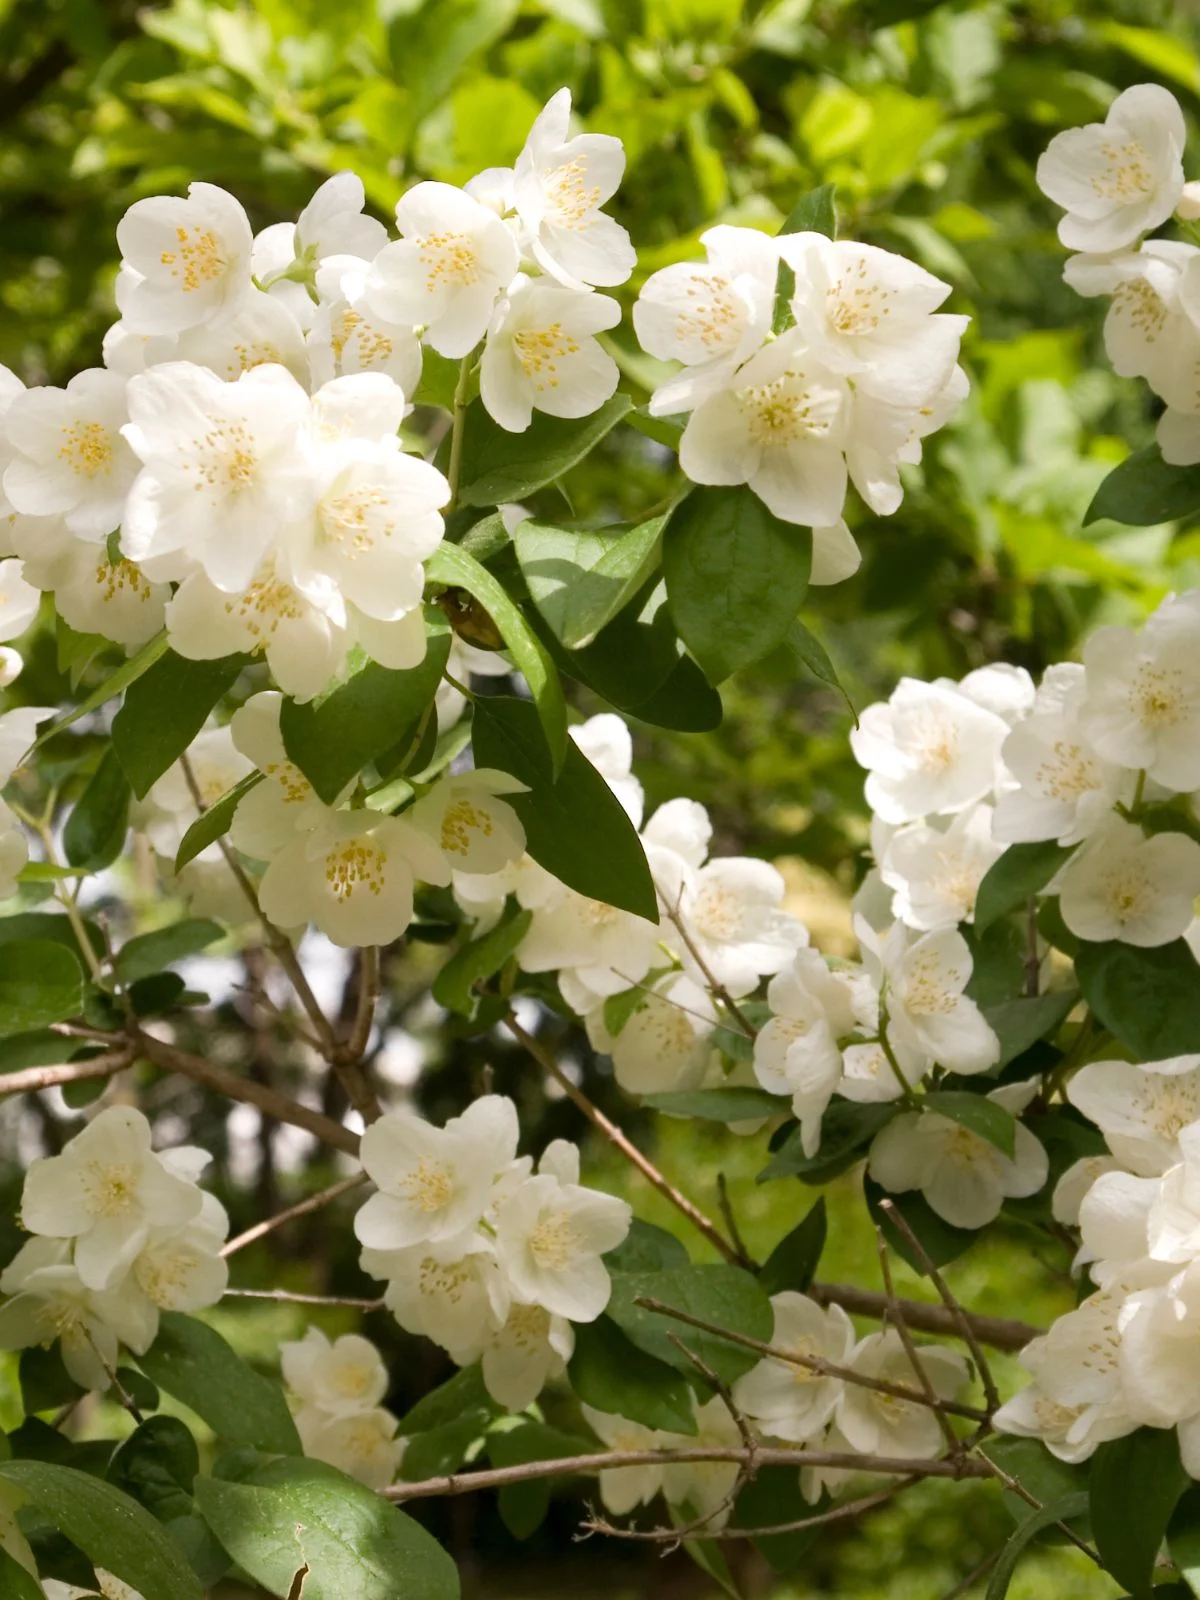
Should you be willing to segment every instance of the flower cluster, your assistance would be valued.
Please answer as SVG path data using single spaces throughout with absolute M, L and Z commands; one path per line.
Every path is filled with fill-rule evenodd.
M 1200 461 L 1200 250 L 1194 242 L 1142 237 L 1175 216 L 1185 232 L 1200 213 L 1200 184 L 1185 182 L 1183 158 L 1187 130 L 1176 98 L 1162 86 L 1142 83 L 1116 96 L 1104 123 L 1068 130 L 1053 139 L 1037 166 L 1040 188 L 1066 212 L 1057 229 L 1062 244 L 1075 251 L 1064 268 L 1067 282 L 1082 296 L 1111 298 L 1103 332 L 1107 354 L 1121 377 L 1143 377 L 1167 406 L 1157 425 L 1158 443 L 1167 462 L 1186 466 Z
M 767 237 L 752 229 L 721 225 L 701 235 L 708 260 L 667 266 L 647 279 L 634 310 L 634 327 L 646 352 L 683 368 L 655 391 L 649 408 L 658 417 L 688 413 L 680 442 L 680 466 L 694 482 L 712 485 L 748 484 L 777 517 L 814 528 L 814 582 L 834 582 L 856 569 L 857 546 L 841 520 L 849 482 L 878 515 L 893 513 L 902 501 L 901 464 L 920 462 L 922 439 L 949 421 L 967 395 L 967 378 L 956 362 L 967 318 L 938 311 L 951 288 L 915 264 L 884 249 L 806 232 Z M 776 305 L 783 295 L 783 331 Z
M 397 1436 L 397 1418 L 382 1405 L 389 1383 L 387 1371 L 376 1347 L 360 1335 L 346 1334 L 331 1342 L 316 1326 L 309 1326 L 303 1339 L 280 1345 L 280 1360 L 284 1380 L 295 1399 L 295 1421 L 306 1455 L 327 1462 L 376 1490 L 395 1480 L 406 1442 Z
M 217 1303 L 226 1289 L 229 1268 L 221 1253 L 229 1223 L 222 1205 L 197 1184 L 211 1157 L 199 1148 L 182 1146 L 156 1154 L 151 1147 L 151 1127 L 141 1111 L 116 1105 L 100 1112 L 58 1155 L 34 1160 L 26 1175 L 19 1219 L 32 1236 L 0 1275 L 0 1291 L 11 1297 L 0 1309 L 0 1348 L 12 1350 L 59 1341 L 65 1366 L 81 1387 L 104 1390 L 112 1383 L 120 1345 L 143 1354 L 157 1335 L 160 1310 L 192 1311 Z
M 1067 1087 L 1068 1100 L 1103 1131 L 1111 1154 L 1081 1161 L 1065 1173 L 1055 1192 L 1055 1215 L 1063 1223 L 1080 1227 L 1080 1259 L 1097 1288 L 1025 1349 L 1021 1360 L 1034 1379 L 999 1411 L 995 1422 L 1009 1432 L 1040 1438 L 1057 1457 L 1074 1463 L 1089 1457 L 1099 1444 L 1141 1427 L 1177 1428 L 1183 1464 L 1192 1477 L 1200 1477 L 1200 1076 L 1200 1055 L 1139 1064 L 1116 1060 L 1094 1062 L 1079 1069 Z
M 574 1348 L 573 1322 L 593 1322 L 607 1306 L 612 1282 L 601 1258 L 624 1240 L 632 1216 L 626 1202 L 580 1185 L 579 1150 L 561 1139 L 548 1146 L 537 1165 L 517 1153 L 519 1132 L 516 1107 L 507 1097 L 486 1094 L 440 1129 L 407 1111 L 385 1112 L 363 1135 L 360 1159 L 378 1189 L 358 1211 L 354 1222 L 365 1272 L 386 1282 L 385 1303 L 405 1330 L 431 1338 L 463 1367 L 481 1359 L 484 1382 L 496 1401 L 519 1411 L 535 1400 L 547 1379 L 562 1372 Z

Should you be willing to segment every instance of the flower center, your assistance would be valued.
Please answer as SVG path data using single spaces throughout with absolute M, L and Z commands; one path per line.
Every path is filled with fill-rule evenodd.
M 360 486 L 327 495 L 320 504 L 320 516 L 324 533 L 331 542 L 341 548 L 343 554 L 350 559 L 374 549 L 379 535 L 387 538 L 391 531 L 391 524 L 372 517 L 372 512 L 388 504 L 386 495 L 378 489 L 365 486 Z
M 762 385 L 752 385 L 735 391 L 735 396 L 747 416 L 752 439 L 762 447 L 784 446 L 802 439 L 823 439 L 829 435 L 837 410 L 837 396 L 816 394 L 806 386 L 803 372 L 788 369 L 778 377 Z
M 739 308 L 728 279 L 714 273 L 710 276 L 693 278 L 686 292 L 687 304 L 677 317 L 677 333 L 681 340 L 699 339 L 705 346 L 720 348 L 733 341 L 740 331 Z
M 112 1218 L 130 1215 L 138 1209 L 138 1168 L 130 1163 L 93 1161 L 83 1164 L 80 1175 L 88 1210 L 94 1218 Z
M 580 346 L 573 336 L 564 332 L 561 323 L 556 322 L 545 328 L 522 330 L 513 335 L 513 342 L 522 371 L 528 377 L 536 380 L 534 386 L 538 392 L 559 387 L 558 362 L 580 352 Z
M 1152 193 L 1154 188 L 1154 175 L 1143 148 L 1136 140 L 1130 140 L 1122 144 L 1104 144 L 1102 153 L 1108 165 L 1103 171 L 1093 176 L 1091 182 L 1094 193 L 1100 198 L 1124 202 L 1140 199 Z
M 420 241 L 418 258 L 427 271 L 427 291 L 431 293 L 443 286 L 464 287 L 472 285 L 478 281 L 480 274 L 478 251 L 474 241 L 468 234 L 446 233 L 426 234 Z
M 1093 759 L 1083 746 L 1068 740 L 1055 741 L 1051 757 L 1044 761 L 1037 770 L 1035 780 L 1047 796 L 1060 801 L 1073 802 L 1101 787 L 1100 774 Z
M 77 421 L 61 430 L 64 442 L 58 452 L 59 458 L 65 462 L 75 474 L 91 480 L 102 474 L 107 475 L 111 470 L 113 448 L 111 432 L 98 422 Z
M 341 902 L 351 898 L 360 887 L 377 898 L 384 888 L 384 870 L 388 860 L 387 852 L 377 844 L 364 839 L 357 839 L 329 851 L 325 859 L 325 878 L 336 898 Z
M 466 858 L 476 837 L 489 838 L 494 834 L 493 820 L 489 812 L 479 808 L 467 797 L 459 797 L 448 806 L 443 816 L 440 835 L 441 848 L 444 852 Z
M 1130 710 L 1146 725 L 1153 728 L 1166 728 L 1174 726 L 1183 720 L 1186 709 L 1183 674 L 1178 668 L 1169 668 L 1142 663 L 1136 671 L 1129 693 Z
M 585 156 L 579 156 L 553 170 L 544 180 L 544 193 L 555 222 L 560 226 L 571 227 L 587 226 L 590 216 L 599 204 L 600 192 L 598 187 L 589 185 L 587 181 L 587 160 Z
M 416 1165 L 400 1182 L 399 1188 L 409 1201 L 423 1214 L 430 1215 L 444 1209 L 453 1197 L 454 1185 L 452 1173 L 445 1165 L 422 1157 Z
M 221 252 L 221 244 L 216 234 L 207 229 L 189 229 L 181 225 L 176 228 L 177 250 L 172 252 L 165 251 L 160 254 L 160 264 L 169 268 L 171 277 L 181 280 L 183 292 L 190 292 L 219 278 L 226 269 L 227 263 Z
M 566 1212 L 560 1211 L 544 1216 L 531 1231 L 529 1238 L 529 1249 L 539 1267 L 556 1271 L 566 1268 L 575 1256 L 580 1242 L 572 1226 L 570 1217 Z

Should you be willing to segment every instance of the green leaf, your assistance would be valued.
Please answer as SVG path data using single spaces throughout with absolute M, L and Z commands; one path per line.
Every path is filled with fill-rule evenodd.
M 55 1410 L 80 1398 L 85 1391 L 66 1371 L 58 1344 L 47 1346 L 31 1346 L 21 1352 L 19 1362 L 19 1381 L 24 1412 L 28 1417 L 39 1412 Z
M 698 488 L 672 514 L 663 537 L 663 566 L 671 612 L 680 636 L 713 685 L 768 653 L 786 638 L 808 588 L 812 543 L 811 531 L 778 520 L 746 485 L 733 488 Z
M 642 1103 L 650 1108 L 677 1116 L 727 1123 L 748 1122 L 778 1115 L 786 1108 L 786 1102 L 762 1090 L 751 1087 L 717 1087 L 719 1088 L 664 1093 L 645 1096 Z
M 1073 847 L 1061 847 L 1053 841 L 1010 845 L 984 875 L 977 893 L 973 925 L 976 935 L 982 935 L 990 925 L 1006 914 L 1025 907 L 1030 899 L 1039 893 L 1074 852 Z
M 1180 1462 L 1178 1438 L 1174 1429 L 1140 1428 L 1129 1435 L 1100 1444 L 1093 1458 L 1090 1479 L 1090 1515 L 1094 1539 L 1104 1565 L 1138 1600 L 1151 1595 L 1155 1561 L 1173 1512 L 1189 1480 Z
M 121 852 L 126 836 L 131 795 L 130 786 L 114 749 L 110 746 L 105 752 L 98 767 L 69 815 L 63 831 L 63 848 L 68 862 L 74 866 L 97 872 L 112 863 Z
M 440 1386 L 424 1396 L 400 1420 L 399 1432 L 406 1437 L 434 1429 L 454 1420 L 467 1411 L 481 1410 L 493 1416 L 500 1409 L 492 1399 L 484 1385 L 480 1363 L 461 1370 Z
M 488 1438 L 488 1453 L 495 1467 L 514 1466 L 533 1461 L 559 1459 L 593 1452 L 590 1439 L 566 1433 L 537 1421 L 526 1421 L 516 1427 L 494 1432 Z M 516 1539 L 528 1539 L 541 1524 L 549 1507 L 551 1487 L 549 1479 L 502 1486 L 498 1496 L 498 1506 L 503 1522 Z
M 896 1104 L 858 1104 L 835 1100 L 823 1119 L 820 1147 L 811 1157 L 804 1154 L 798 1126 L 787 1138 L 757 1180 L 763 1182 L 796 1175 L 807 1183 L 822 1184 L 844 1171 L 858 1159 L 866 1146 L 899 1109 Z
M 0 946 L 26 941 L 49 941 L 59 944 L 78 958 L 78 938 L 70 919 L 64 914 L 40 912 L 24 912 L 0 919 Z M 106 948 L 102 932 L 93 922 L 85 921 L 84 926 L 94 952 L 102 957 Z
M 225 936 L 225 929 L 219 924 L 206 919 L 186 919 L 158 930 L 132 938 L 125 943 L 115 957 L 114 968 L 117 977 L 127 985 L 156 973 L 176 962 L 198 953 Z
M 244 1444 L 280 1454 L 300 1454 L 301 1444 L 281 1386 L 251 1369 L 216 1330 L 190 1316 L 168 1311 L 161 1318 L 159 1334 L 150 1349 L 138 1359 L 141 1367 L 159 1388 L 183 1403 L 209 1424 L 219 1439 L 228 1444 Z
M 454 1473 L 470 1457 L 475 1455 L 486 1434 L 493 1415 L 473 1411 L 467 1412 L 451 1421 L 416 1435 L 406 1444 L 400 1476 L 411 1481 Z
M 805 625 L 797 619 L 788 630 L 786 642 L 800 661 L 814 677 L 837 691 L 845 702 L 857 727 L 858 721 L 856 708 L 840 680 L 832 661 L 824 647 Z
M 1170 1556 L 1178 1568 L 1191 1595 L 1200 1595 L 1200 1486 L 1194 1485 L 1183 1494 L 1171 1517 L 1167 1532 L 1167 1545 Z M 1160 1589 L 1154 1600 L 1159 1600 L 1166 1592 Z
M 647 700 L 639 702 L 630 714 L 651 725 L 684 732 L 709 732 L 720 726 L 723 718 L 723 705 L 719 694 L 709 683 L 694 660 L 689 655 L 682 655 L 668 676 Z
M 835 201 L 835 184 L 825 184 L 803 195 L 777 231 L 781 235 L 802 232 L 819 232 L 831 239 L 836 238 L 837 227 Z M 786 261 L 780 261 L 777 273 L 773 322 L 773 331 L 779 333 L 791 325 L 793 318 L 790 303 L 795 291 L 795 277 L 793 268 Z
M 0 1546 L 0 1595 L 5 1600 L 45 1600 L 45 1592 L 36 1578 L 4 1549 Z
M 760 1360 L 756 1352 L 634 1303 L 639 1297 L 649 1297 L 717 1326 L 768 1343 L 773 1331 L 773 1315 L 767 1296 L 751 1274 L 728 1265 L 701 1265 L 666 1269 L 655 1272 L 613 1274 L 613 1292 L 606 1313 L 638 1348 L 692 1377 L 696 1369 L 669 1336 L 679 1339 L 730 1384 Z
M 243 778 L 203 812 L 184 834 L 176 854 L 174 870 L 177 874 L 192 860 L 229 830 L 238 804 L 242 798 L 263 781 L 263 774 L 256 771 Z
M 40 733 L 32 748 L 38 750 L 59 733 L 83 717 L 98 709 L 127 689 L 160 660 L 169 651 L 165 628 L 110 675 L 95 691 Z
M 463 475 L 458 497 L 460 505 L 489 506 L 520 500 L 560 478 L 594 448 L 632 408 L 632 400 L 618 392 L 593 414 L 578 420 L 559 419 L 537 412 L 528 430 L 517 435 L 500 428 L 477 403 L 468 410 L 463 441 Z
M 591 1323 L 575 1326 L 575 1350 L 567 1368 L 572 1389 L 581 1401 L 604 1413 L 619 1415 L 651 1428 L 692 1435 L 696 1430 L 690 1387 L 684 1377 L 665 1362 L 637 1347 L 610 1317 L 604 1316 Z
M 1001 1045 L 1000 1067 L 1004 1066 L 1021 1055 L 1040 1039 L 1046 1038 L 1056 1031 L 1080 998 L 1078 991 L 1072 988 L 1052 991 L 1044 994 L 1007 1000 L 986 1010 L 985 1019 L 999 1038 Z
M 509 697 L 490 696 L 476 701 L 472 737 L 476 765 L 508 771 L 527 785 L 529 791 L 505 797 L 525 827 L 529 855 L 578 893 L 653 921 L 658 920 L 657 899 L 641 840 L 615 794 L 570 739 L 560 775 L 553 776 L 536 708 L 529 703 Z
M 426 575 L 429 580 L 466 589 L 488 612 L 503 637 L 515 664 L 527 681 L 539 715 L 556 774 L 560 771 L 567 744 L 566 708 L 556 668 L 519 607 L 492 573 L 458 546 L 443 542 L 426 561 Z
M 1200 969 L 1187 943 L 1182 939 L 1148 950 L 1116 942 L 1082 943 L 1076 961 L 1076 974 L 1085 998 L 1100 1022 L 1132 1051 L 1136 1060 L 1155 1061 L 1200 1051 Z
M 1004 1600 L 1018 1563 L 1027 1546 L 1038 1534 L 1060 1522 L 1064 1522 L 1086 1509 L 1088 1502 L 1087 1494 L 1080 1492 L 1073 1492 L 1031 1514 L 1009 1538 L 992 1572 L 986 1593 L 986 1600 Z
M 469 1017 L 475 1013 L 477 999 L 473 988 L 499 971 L 515 952 L 527 932 L 532 919 L 532 911 L 519 909 L 514 904 L 512 913 L 486 934 L 462 947 L 442 968 L 432 986 L 433 999 L 448 1009 Z
M 1200 466 L 1173 466 L 1166 463 L 1156 444 L 1139 450 L 1115 468 L 1101 483 L 1086 512 L 1084 526 L 1103 518 L 1139 528 L 1186 518 L 1200 510 Z
M 882 1230 L 889 1247 L 920 1274 L 925 1270 L 919 1256 L 880 1203 L 887 1199 L 900 1214 L 934 1265 L 939 1267 L 956 1259 L 977 1241 L 977 1231 L 954 1227 L 935 1213 L 920 1192 L 891 1195 L 868 1177 L 864 1179 L 864 1194 L 871 1219 Z
M 829 1507 L 827 1502 L 808 1507 L 802 1505 L 797 1494 L 797 1482 L 794 1467 L 768 1467 L 760 1470 L 738 1495 L 731 1518 L 733 1526 L 745 1529 L 776 1526 L 796 1521 L 807 1513 L 817 1517 Z M 823 1531 L 819 1522 L 814 1527 L 796 1529 L 787 1534 L 769 1535 L 750 1541 L 762 1555 L 775 1573 L 782 1575 L 792 1571 Z
M 192 1490 L 199 1468 L 199 1455 L 195 1440 L 184 1422 L 169 1416 L 154 1416 L 145 1421 L 117 1447 L 106 1473 L 107 1480 L 137 1499 L 161 1521 L 166 1522 L 192 1514 Z
M 77 957 L 61 944 L 43 938 L 5 944 L 0 961 L 0 1034 L 13 1034 L 43 1027 L 78 1014 L 83 1004 L 83 974 Z
M 518 561 L 535 606 L 562 645 L 570 651 L 585 647 L 643 588 L 658 564 L 661 535 L 667 517 L 660 516 L 642 523 L 613 538 L 601 530 L 567 530 L 530 519 L 520 524 L 513 535 Z
M 634 1216 L 628 1234 L 621 1244 L 605 1255 L 605 1263 L 610 1273 L 648 1271 L 689 1265 L 688 1251 L 679 1238 L 659 1227 Z
M 943 1090 L 925 1094 L 921 1101 L 922 1111 L 932 1112 L 955 1122 L 989 1143 L 1010 1158 L 1014 1155 L 1016 1123 L 1013 1115 L 1003 1107 L 982 1094 L 955 1090 Z
M 141 1594 L 144 1600 L 205 1600 L 199 1583 L 171 1537 L 141 1505 L 106 1482 L 77 1469 L 41 1461 L 24 1459 L 0 1462 L 0 1478 L 25 1491 L 35 1508 L 96 1565 L 108 1570 Z
M 286 751 L 327 804 L 332 804 L 367 764 L 394 747 L 432 703 L 444 670 L 451 642 L 450 626 L 436 608 L 425 608 L 427 634 L 425 657 L 417 667 L 393 671 L 371 662 L 319 703 L 301 705 L 289 700 L 283 703 L 280 725 Z
M 270 1593 L 285 1600 L 292 1594 L 296 1574 L 308 1567 L 303 1582 L 303 1600 L 456 1600 L 461 1590 L 453 1561 L 417 1522 L 347 1475 L 319 1461 L 296 1459 L 271 1462 L 240 1483 L 200 1477 L 195 1484 L 196 1503 L 210 1527 L 238 1565 Z
M 1052 1456 L 1041 1441 L 994 1434 L 982 1446 L 983 1453 L 1045 1506 L 1069 1494 L 1087 1490 L 1088 1467 L 1065 1463 Z M 1003 1502 L 1014 1522 L 1020 1524 L 1028 1516 L 1029 1504 L 1012 1491 L 1006 1490 L 1003 1495 Z M 1089 1528 L 1085 1512 L 1070 1522 L 1079 1528 Z
M 112 722 L 112 744 L 136 797 L 143 799 L 153 784 L 185 753 L 213 709 L 236 680 L 248 659 L 242 654 L 209 661 L 190 661 L 169 651 L 156 660 L 128 686 L 123 706 Z
M 802 1221 L 776 1245 L 758 1275 L 759 1284 L 768 1297 L 783 1291 L 806 1292 L 815 1275 L 827 1236 L 826 1200 L 822 1196 L 810 1209 Z

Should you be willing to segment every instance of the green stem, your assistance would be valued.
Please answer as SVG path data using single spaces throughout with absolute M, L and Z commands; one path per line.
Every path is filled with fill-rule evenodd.
M 462 451 L 473 353 L 464 357 L 460 365 L 458 378 L 453 397 L 451 442 L 447 476 L 451 491 L 451 495 L 447 510 L 454 510 L 457 504 L 462 461 Z
M 887 1027 L 888 1019 L 886 1010 L 881 1008 L 878 1042 L 901 1089 L 904 1103 L 912 1110 L 920 1111 L 920 1101 L 905 1076 L 887 1037 Z

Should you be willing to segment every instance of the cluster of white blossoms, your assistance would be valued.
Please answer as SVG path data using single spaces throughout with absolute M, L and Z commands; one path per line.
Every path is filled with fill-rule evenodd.
M 331 1342 L 319 1329 L 310 1325 L 303 1339 L 280 1345 L 282 1376 L 295 1401 L 295 1421 L 306 1455 L 337 1467 L 372 1488 L 381 1489 L 396 1479 L 406 1442 L 397 1436 L 397 1418 L 381 1404 L 389 1388 L 388 1372 L 376 1347 L 361 1335 L 346 1334 Z
M 71 627 L 135 647 L 166 625 L 172 648 L 192 660 L 263 651 L 278 686 L 301 700 L 317 695 L 356 646 L 384 667 L 409 668 L 424 656 L 423 563 L 440 542 L 450 486 L 433 464 L 405 451 L 398 434 L 421 380 L 423 346 L 454 360 L 476 357 L 482 403 L 502 428 L 523 431 L 536 409 L 561 417 L 586 416 L 613 394 L 619 370 L 594 337 L 620 320 L 619 304 L 594 288 L 623 283 L 635 262 L 628 236 L 601 208 L 618 186 L 625 160 L 619 139 L 569 133 L 570 94 L 563 89 L 543 109 L 513 169 L 485 171 L 463 188 L 426 181 L 409 190 L 396 207 L 397 240 L 363 211 L 363 184 L 347 171 L 324 182 L 296 222 L 271 225 L 256 236 L 239 201 L 216 186 L 192 183 L 186 197 L 157 196 L 135 202 L 118 226 L 120 319 L 105 338 L 105 367 L 82 372 L 62 388 L 32 388 L 0 368 L 0 555 L 19 558 L 28 584 L 54 593 L 56 610 Z
M 549 1144 L 538 1163 L 517 1154 L 519 1131 L 516 1107 L 507 1097 L 486 1094 L 440 1128 L 407 1111 L 388 1111 L 364 1131 L 360 1160 L 378 1189 L 357 1212 L 354 1224 L 366 1273 L 386 1281 L 385 1302 L 403 1329 L 435 1341 L 462 1367 L 481 1360 L 484 1383 L 499 1404 L 520 1411 L 534 1401 L 547 1380 L 562 1373 L 574 1347 L 573 1323 L 593 1322 L 607 1307 L 612 1281 L 601 1257 L 624 1240 L 632 1217 L 626 1202 L 580 1185 L 579 1150 L 562 1140 Z
M 58 1155 L 35 1160 L 26 1174 L 20 1212 L 21 1224 L 32 1236 L 0 1275 L 0 1292 L 10 1297 L 0 1309 L 0 1348 L 11 1350 L 59 1342 L 66 1370 L 83 1388 L 104 1390 L 111 1384 L 122 1344 L 135 1354 L 145 1353 L 157 1334 L 160 1311 L 194 1311 L 218 1302 L 227 1287 L 228 1269 L 221 1252 L 230 1224 L 217 1198 L 199 1188 L 198 1180 L 211 1158 L 205 1151 L 187 1145 L 155 1153 L 148 1121 L 140 1111 L 120 1104 L 101 1111 Z
M 760 1440 L 839 1453 L 874 1454 L 908 1460 L 936 1458 L 944 1448 L 944 1437 L 933 1409 L 846 1379 L 814 1371 L 777 1356 L 766 1357 L 734 1383 L 730 1396 L 738 1414 Z M 839 1306 L 822 1307 L 802 1293 L 787 1291 L 772 1296 L 774 1350 L 840 1367 L 863 1379 L 917 1390 L 926 1379 L 939 1399 L 953 1400 L 970 1379 L 966 1362 L 955 1352 L 941 1346 L 922 1345 L 915 1352 L 925 1377 L 918 1376 L 898 1334 L 893 1329 L 857 1339 L 849 1317 Z M 609 1512 L 621 1516 L 663 1494 L 667 1501 L 695 1516 L 712 1514 L 708 1526 L 719 1531 L 729 1515 L 727 1500 L 740 1470 L 736 1462 L 647 1464 L 604 1470 L 600 1475 L 600 1495 Z M 704 1403 L 695 1402 L 696 1434 L 687 1435 L 655 1430 L 583 1405 L 585 1420 L 606 1446 L 619 1451 L 737 1447 L 744 1442 L 729 1406 L 718 1396 Z M 800 1472 L 801 1488 L 808 1503 L 816 1503 L 824 1489 L 835 1493 L 850 1475 L 846 1471 L 805 1467 Z
M 1177 99 L 1164 87 L 1143 83 L 1116 97 L 1104 122 L 1063 132 L 1053 139 L 1038 163 L 1037 176 L 1040 188 L 1066 212 L 1057 229 L 1062 243 L 1076 252 L 1065 265 L 1065 279 L 1082 297 L 1110 296 L 1104 331 L 1105 348 L 1118 375 L 1144 378 L 1166 405 L 1156 433 L 1165 461 L 1182 466 L 1200 462 L 1200 247 L 1184 240 L 1143 237 L 1175 216 L 1185 234 L 1200 215 L 1200 183 L 1185 181 L 1183 159 L 1187 128 Z
M 1082 1160 L 1064 1174 L 1055 1192 L 1054 1213 L 1060 1222 L 1078 1226 L 1082 1242 L 1078 1258 L 1096 1286 L 1095 1291 L 1024 1349 L 1021 1360 L 1034 1379 L 997 1413 L 996 1425 L 1010 1432 L 1040 1438 L 1055 1455 L 1072 1463 L 1086 1459 L 1100 1443 L 1142 1427 L 1177 1428 L 1184 1469 L 1200 1479 L 1200 1054 L 1136 1065 L 1118 1060 L 1094 1062 L 1077 1071 L 1067 1087 L 1068 1100 L 1103 1131 L 1111 1154 Z
M 951 287 L 904 258 L 883 249 L 808 231 L 767 237 L 753 229 L 721 225 L 701 235 L 708 260 L 668 266 L 649 277 L 633 310 L 635 330 L 647 353 L 683 367 L 655 391 L 649 407 L 656 416 L 689 413 L 680 443 L 680 464 L 691 480 L 708 485 L 748 484 L 776 516 L 814 529 L 814 582 L 831 582 L 856 570 L 858 549 L 841 519 L 849 482 L 874 512 L 894 513 L 902 499 L 900 467 L 920 461 L 922 439 L 950 421 L 969 390 L 957 356 L 968 318 L 938 311 Z M 782 267 L 792 278 L 785 328 L 779 332 L 776 305 Z

